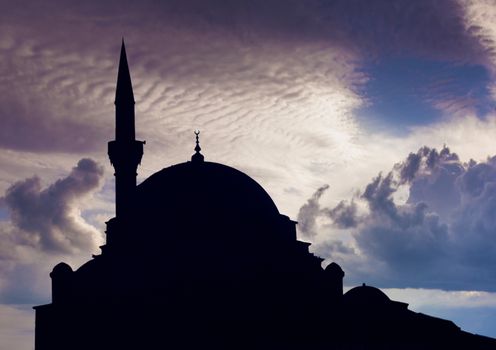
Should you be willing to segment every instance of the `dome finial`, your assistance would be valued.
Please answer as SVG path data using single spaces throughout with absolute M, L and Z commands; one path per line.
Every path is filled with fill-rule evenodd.
M 195 149 L 196 153 L 199 153 L 201 150 L 201 148 L 199 144 L 199 138 L 200 130 L 195 130 L 194 133 L 196 136 L 196 145 Z
M 200 153 L 201 149 L 199 142 L 199 138 L 200 130 L 195 130 L 194 133 L 196 136 L 196 144 L 195 149 L 194 149 L 196 153 L 192 156 L 192 162 L 203 162 L 204 160 L 204 156 Z

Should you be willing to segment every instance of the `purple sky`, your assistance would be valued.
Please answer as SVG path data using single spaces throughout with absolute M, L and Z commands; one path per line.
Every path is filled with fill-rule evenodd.
M 164 167 L 190 159 L 194 146 L 193 129 L 200 129 L 202 148 L 206 159 L 236 167 L 254 178 L 271 194 L 280 211 L 299 221 L 299 238 L 312 242 L 311 251 L 329 261 L 337 261 L 346 272 L 345 283 L 348 287 L 364 282 L 384 289 L 390 297 L 410 303 L 411 309 L 450 319 L 468 331 L 496 337 L 496 157 L 496 2 L 492 0 L 375 0 L 268 0 L 62 1 L 0 1 L 0 149 L 0 349 L 33 349 L 34 312 L 29 307 L 50 301 L 50 269 L 62 259 L 75 267 L 89 259 L 103 241 L 104 222 L 113 216 L 113 172 L 106 155 L 106 142 L 113 139 L 115 86 L 121 37 L 125 37 L 136 102 L 137 138 L 147 140 L 139 181 Z

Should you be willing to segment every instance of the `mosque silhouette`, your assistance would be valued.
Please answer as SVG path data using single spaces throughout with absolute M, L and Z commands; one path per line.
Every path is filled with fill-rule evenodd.
M 296 222 L 281 214 L 267 192 L 249 176 L 228 166 L 204 160 L 197 135 L 195 152 L 190 161 L 168 167 L 154 174 L 137 186 L 136 172 L 142 158 L 144 142 L 135 139 L 134 95 L 123 41 L 121 49 L 116 92 L 116 140 L 108 142 L 108 154 L 115 169 L 116 195 L 116 217 L 107 222 L 106 241 L 101 253 L 74 271 L 67 263 L 58 263 L 50 274 L 52 281 L 52 303 L 36 307 L 35 350 L 98 349 L 442 349 L 496 349 L 496 340 L 463 331 L 452 322 L 411 311 L 406 303 L 392 301 L 379 289 L 365 285 L 355 287 L 343 295 L 343 270 L 335 263 L 321 268 L 322 259 L 308 252 L 309 243 L 297 241 Z

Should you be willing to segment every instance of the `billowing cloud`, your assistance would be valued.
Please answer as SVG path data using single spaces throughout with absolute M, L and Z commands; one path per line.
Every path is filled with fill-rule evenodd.
M 307 222 L 325 222 L 318 227 L 310 226 L 315 237 L 313 250 L 326 258 L 342 263 L 351 281 L 357 283 L 363 278 L 382 286 L 437 288 L 442 289 L 477 289 L 494 291 L 495 279 L 492 268 L 496 263 L 496 246 L 495 242 L 496 222 L 494 215 L 496 208 L 496 157 L 489 158 L 484 162 L 474 162 L 462 163 L 457 155 L 445 147 L 440 151 L 423 146 L 417 153 L 410 154 L 404 162 L 395 165 L 392 171 L 385 175 L 380 174 L 349 202 L 341 202 L 333 208 L 321 208 L 316 196 L 311 199 L 314 210 L 310 212 L 313 216 L 306 218 Z M 408 191 L 408 199 L 403 203 L 396 197 L 402 191 Z M 366 277 L 363 265 L 374 266 L 373 273 Z M 349 249 L 334 250 L 337 241 Z M 298 228 L 305 235 L 309 225 Z M 335 213 L 346 213 L 343 226 L 343 218 Z M 362 210 L 357 210 L 357 203 L 362 204 Z
M 10 214 L 12 225 L 19 230 L 16 239 L 22 244 L 38 247 L 42 250 L 69 253 L 81 250 L 89 250 L 95 248 L 95 238 L 98 234 L 79 217 L 75 204 L 83 196 L 98 188 L 103 174 L 103 169 L 91 159 L 81 159 L 67 177 L 59 180 L 47 188 L 42 189 L 39 177 L 33 177 L 16 183 L 8 189 L 4 198 L 4 202 Z
M 0 238 L 3 242 L 0 246 L 0 302 L 19 303 L 42 301 L 48 297 L 48 272 L 60 260 L 76 263 L 98 251 L 98 247 L 103 241 L 102 233 L 85 221 L 81 215 L 81 208 L 88 205 L 83 202 L 92 193 L 99 188 L 103 175 L 103 168 L 91 159 L 81 159 L 68 175 L 43 189 L 39 177 L 29 178 L 14 184 L 7 190 L 1 202 L 8 214 L 8 219 L 0 221 Z
M 339 202 L 339 204 L 333 208 L 327 211 L 328 216 L 332 219 L 334 224 L 335 224 L 340 228 L 344 228 L 355 227 L 357 224 L 357 207 L 355 202 L 352 199 L 350 203 L 343 201 Z

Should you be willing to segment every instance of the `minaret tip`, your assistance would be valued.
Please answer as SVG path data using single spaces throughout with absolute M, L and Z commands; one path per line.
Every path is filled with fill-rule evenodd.
M 121 101 L 126 103 L 130 102 L 134 104 L 134 96 L 130 74 L 127 58 L 125 45 L 123 36 L 122 40 L 120 56 L 118 72 L 116 92 L 115 102 L 117 103 Z

